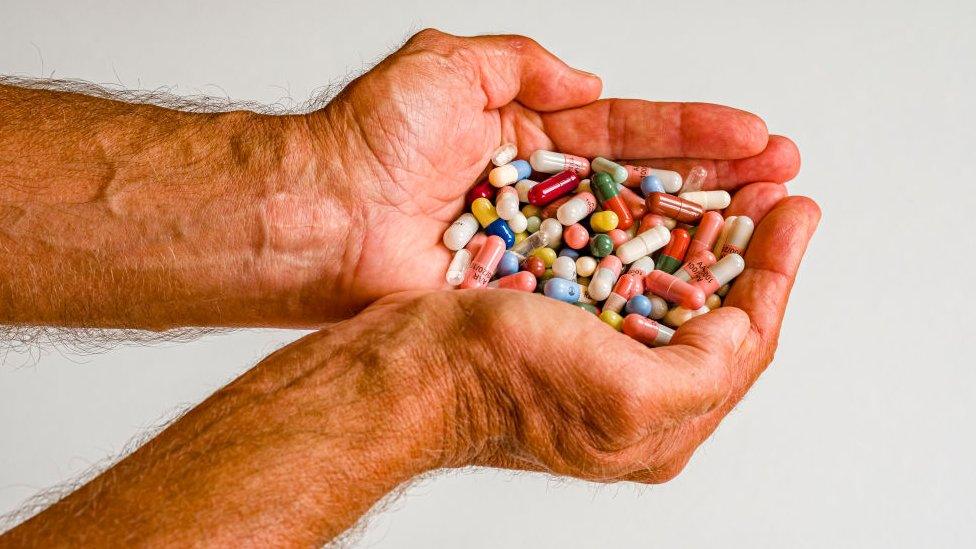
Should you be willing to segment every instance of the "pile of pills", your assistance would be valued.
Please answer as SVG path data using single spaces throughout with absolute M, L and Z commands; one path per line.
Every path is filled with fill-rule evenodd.
M 685 179 L 677 172 L 616 163 L 600 156 L 591 161 L 574 155 L 542 150 L 532 152 L 529 161 L 516 159 L 517 147 L 507 142 L 494 151 L 488 179 L 471 188 L 465 200 L 470 212 L 462 214 L 445 232 L 442 242 L 455 253 L 446 275 L 447 282 L 462 289 L 488 287 L 537 292 L 597 314 L 606 324 L 648 345 L 668 345 L 675 329 L 690 319 L 720 306 L 732 280 L 744 270 L 743 253 L 753 233 L 753 221 L 747 216 L 724 217 L 720 212 L 730 204 L 731 196 L 725 190 L 701 191 L 707 173 L 703 167 L 692 168 Z

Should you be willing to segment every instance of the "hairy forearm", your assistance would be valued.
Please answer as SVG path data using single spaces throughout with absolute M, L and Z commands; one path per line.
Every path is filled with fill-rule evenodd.
M 7 534 L 12 546 L 168 544 L 253 545 L 271 546 L 320 544 L 346 530 L 379 499 L 415 475 L 443 463 L 443 405 L 450 390 L 417 367 L 420 356 L 411 340 L 422 327 L 408 317 L 395 325 L 389 327 L 377 322 L 346 321 L 279 351 L 180 419 L 155 439 L 82 488 Z
M 309 287 L 334 284 L 347 210 L 321 182 L 328 179 L 334 167 L 310 159 L 327 156 L 328 140 L 310 138 L 305 116 L 266 116 L 250 112 L 193 113 L 68 93 L 0 85 L 0 290 L 0 323 L 164 329 L 177 326 L 225 326 L 246 325 L 310 326 L 334 316 Z

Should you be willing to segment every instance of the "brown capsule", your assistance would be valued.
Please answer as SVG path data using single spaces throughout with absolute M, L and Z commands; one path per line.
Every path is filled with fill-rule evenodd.
M 700 219 L 704 212 L 703 208 L 698 204 L 667 193 L 655 192 L 649 194 L 646 199 L 647 208 L 649 213 L 672 218 L 683 223 L 692 223 Z

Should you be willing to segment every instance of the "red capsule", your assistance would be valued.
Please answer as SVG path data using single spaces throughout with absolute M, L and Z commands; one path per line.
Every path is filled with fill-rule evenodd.
M 708 267 L 714 264 L 717 260 L 714 254 L 708 250 L 703 250 L 694 255 L 688 255 L 686 261 L 679 270 L 673 274 L 680 279 L 690 283 L 694 280 L 704 275 Z
M 702 217 L 704 210 L 699 204 L 665 193 L 655 192 L 649 194 L 646 200 L 646 204 L 648 212 L 672 218 L 679 222 L 688 223 L 693 223 Z
M 671 238 L 667 245 L 662 249 L 662 255 L 670 257 L 680 262 L 684 260 L 690 244 L 691 238 L 687 230 L 680 228 L 676 228 L 671 231 Z
M 533 292 L 537 284 L 537 278 L 531 273 L 527 271 L 522 271 L 503 277 L 490 283 L 489 286 L 495 288 L 510 289 L 528 292 Z
M 534 186 L 528 192 L 528 198 L 530 203 L 537 206 L 545 206 L 560 197 L 568 194 L 575 190 L 579 185 L 580 179 L 576 172 L 572 170 L 565 170 L 554 175 Z
M 724 218 L 718 211 L 708 211 L 703 214 L 697 228 L 694 237 L 688 247 L 687 256 L 690 257 L 695 255 L 702 251 L 711 250 L 715 243 L 724 225 Z
M 626 187 L 621 187 L 619 190 L 619 196 L 627 205 L 633 218 L 638 219 L 642 217 L 646 214 L 647 210 L 644 199 Z
M 688 309 L 695 310 L 701 308 L 704 304 L 706 296 L 701 289 L 672 275 L 660 270 L 654 270 L 645 277 L 645 289 L 671 302 L 677 303 Z
M 648 318 L 638 314 L 629 314 L 624 319 L 622 326 L 622 332 L 634 339 L 646 345 L 652 345 L 656 346 L 667 345 L 670 341 L 674 331 Z
M 603 307 L 604 311 L 609 310 L 618 313 L 623 309 L 629 299 L 638 294 L 643 293 L 644 287 L 642 277 L 634 273 L 627 273 L 619 277 L 611 293 L 606 300 Z
M 618 218 L 618 228 L 625 230 L 631 227 L 634 222 L 634 218 L 630 209 L 620 194 L 618 194 L 600 203 L 604 210 L 614 211 Z
M 460 289 L 477 288 L 486 286 L 494 275 L 498 264 L 506 249 L 505 241 L 500 237 L 493 235 L 487 238 L 467 269 L 464 279 L 460 285 Z
M 476 185 L 469 190 L 466 195 L 466 210 L 470 210 L 471 204 L 478 198 L 486 198 L 493 203 L 497 190 L 495 187 L 491 185 L 490 181 L 486 179 L 486 180 Z

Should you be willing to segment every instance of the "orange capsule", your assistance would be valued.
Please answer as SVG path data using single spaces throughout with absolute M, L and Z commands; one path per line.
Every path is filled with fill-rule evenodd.
M 677 303 L 686 308 L 694 310 L 701 308 L 704 304 L 706 296 L 701 289 L 670 274 L 663 271 L 654 270 L 645 277 L 644 281 L 646 289 L 670 302 Z
M 704 210 L 699 204 L 671 195 L 664 193 L 655 192 L 648 195 L 646 202 L 647 210 L 652 213 L 672 218 L 679 222 L 687 223 L 691 223 L 695 222 L 702 217 Z
M 498 264 L 506 249 L 505 241 L 500 237 L 493 235 L 488 237 L 467 269 L 464 279 L 460 285 L 460 289 L 477 288 L 486 286 L 494 275 Z
M 687 256 L 691 257 L 702 251 L 711 250 L 715 243 L 724 225 L 724 218 L 718 211 L 708 211 L 703 214 L 699 223 L 693 239 L 689 245 L 687 252 Z
M 658 257 L 655 268 L 668 273 L 674 273 L 681 265 L 687 251 L 691 238 L 687 230 L 680 228 L 676 228 L 671 231 L 671 238 Z
M 660 346 L 669 344 L 671 339 L 674 334 L 674 330 L 660 324 L 651 319 L 638 314 L 630 314 L 625 317 L 622 326 L 623 333 L 640 342 L 646 345 Z
M 563 232 L 563 242 L 572 249 L 577 250 L 584 248 L 589 242 L 590 235 L 584 226 L 579 223 L 576 223 L 565 228 Z
M 508 275 L 491 282 L 488 286 L 494 288 L 510 289 L 528 292 L 533 292 L 537 284 L 537 278 L 531 273 L 527 271 L 522 271 Z
M 642 198 L 636 193 L 625 187 L 621 187 L 619 190 L 619 195 L 628 206 L 634 219 L 638 219 L 644 216 L 647 212 L 647 208 L 644 199 Z
M 715 264 L 717 260 L 714 254 L 708 250 L 703 250 L 694 255 L 689 255 L 685 263 L 675 272 L 675 276 L 689 283 L 693 280 L 704 277 L 708 266 Z

